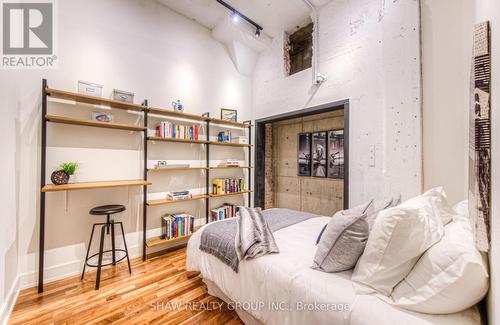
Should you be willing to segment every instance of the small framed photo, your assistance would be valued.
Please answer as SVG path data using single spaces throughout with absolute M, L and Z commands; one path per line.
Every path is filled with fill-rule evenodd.
M 298 135 L 298 176 L 311 176 L 311 133 L 302 133 Z
M 224 120 L 228 121 L 237 122 L 237 110 L 222 108 L 221 109 L 221 119 Z
M 327 177 L 327 132 L 317 132 L 312 134 L 312 177 Z
M 344 130 L 334 130 L 328 131 L 328 165 L 328 178 L 344 179 Z

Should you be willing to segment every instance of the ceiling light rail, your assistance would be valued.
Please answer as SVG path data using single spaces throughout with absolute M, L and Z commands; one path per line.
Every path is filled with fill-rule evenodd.
M 231 12 L 231 18 L 234 23 L 238 22 L 240 17 L 241 18 L 243 19 L 247 22 L 255 27 L 256 31 L 255 30 L 255 35 L 256 37 L 260 37 L 263 27 L 258 24 L 251 19 L 246 16 L 230 5 L 224 1 L 222 0 L 216 0 L 217 2 L 226 8 Z

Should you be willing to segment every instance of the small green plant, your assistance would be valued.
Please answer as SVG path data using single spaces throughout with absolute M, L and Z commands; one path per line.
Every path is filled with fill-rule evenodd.
M 62 170 L 68 174 L 69 175 L 73 175 L 75 172 L 79 164 L 76 162 L 68 162 L 66 163 L 62 163 L 60 166 L 61 170 Z

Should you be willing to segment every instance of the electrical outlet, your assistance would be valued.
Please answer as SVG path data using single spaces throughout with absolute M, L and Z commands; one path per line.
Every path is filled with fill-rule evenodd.
M 376 149 L 375 144 L 374 146 L 373 144 L 369 146 L 368 167 L 375 167 L 376 163 L 375 159 Z

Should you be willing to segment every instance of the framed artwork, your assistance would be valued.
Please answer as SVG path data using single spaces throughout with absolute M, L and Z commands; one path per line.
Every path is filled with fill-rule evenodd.
M 344 130 L 332 130 L 328 132 L 328 146 L 327 150 L 328 154 L 328 164 L 327 173 L 329 178 L 344 179 Z
M 302 133 L 298 135 L 298 176 L 311 176 L 311 133 Z
M 327 131 L 312 133 L 312 176 L 317 177 L 326 177 L 327 175 Z
M 224 120 L 235 122 L 237 122 L 237 110 L 222 108 L 221 109 L 221 119 Z
M 479 251 L 488 252 L 490 248 L 490 231 L 489 227 L 490 221 L 491 161 L 491 82 L 490 26 L 488 21 L 474 25 L 472 70 L 471 77 L 471 99 L 469 127 L 469 213 L 476 247 Z

